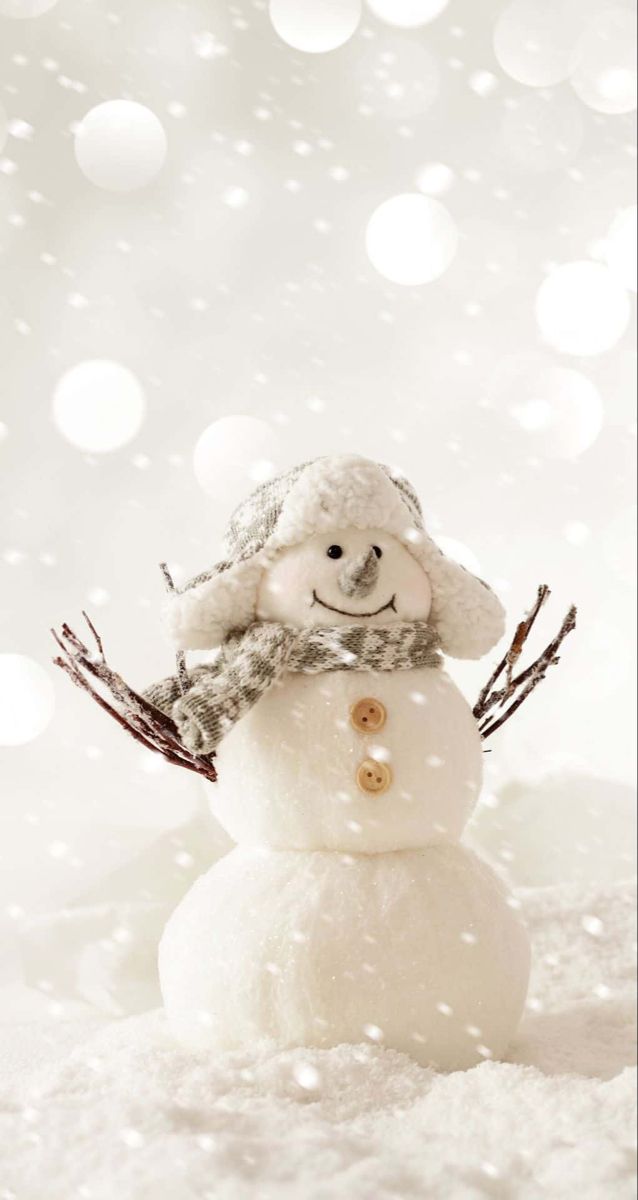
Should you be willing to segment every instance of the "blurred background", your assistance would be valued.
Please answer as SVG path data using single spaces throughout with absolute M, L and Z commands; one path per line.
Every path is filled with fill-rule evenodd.
M 135 949 L 149 956 L 166 911 L 227 842 L 208 821 L 204 785 L 137 747 L 52 666 L 50 625 L 79 624 L 85 607 L 103 635 L 111 663 L 139 688 L 172 670 L 172 656 L 159 628 L 164 558 L 178 582 L 215 562 L 231 507 L 256 483 L 302 459 L 343 450 L 361 453 L 405 471 L 422 497 L 428 526 L 443 548 L 494 584 L 509 610 L 508 637 L 543 581 L 553 589 L 535 645 L 543 647 L 574 600 L 580 623 L 549 680 L 491 743 L 484 794 L 470 837 L 517 884 L 616 879 L 632 871 L 635 369 L 635 14 L 624 0 L 242 0 L 0 0 L 0 789 L 0 912 L 6 981 L 23 971 L 46 994 L 73 995 L 120 1012 L 151 1000 L 134 971 L 129 991 L 113 984 L 113 965 Z M 486 662 L 448 666 L 472 703 L 497 653 Z

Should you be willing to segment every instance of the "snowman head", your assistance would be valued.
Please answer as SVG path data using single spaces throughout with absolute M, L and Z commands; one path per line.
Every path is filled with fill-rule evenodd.
M 428 577 L 422 566 L 396 537 L 379 528 L 362 529 L 346 528 L 317 533 L 297 545 L 282 549 L 264 570 L 257 590 L 256 620 L 276 621 L 295 626 L 344 625 L 356 622 L 376 625 L 408 620 L 426 621 L 431 610 L 432 594 Z
M 233 514 L 227 534 L 228 557 L 167 600 L 166 623 L 173 642 L 181 649 L 214 648 L 230 633 L 249 627 L 256 620 L 278 621 L 297 626 L 358 623 L 387 624 L 395 621 L 426 620 L 437 630 L 443 652 L 458 658 L 480 658 L 503 634 L 505 612 L 488 585 L 444 555 L 426 532 L 418 499 L 409 482 L 388 468 L 357 456 L 341 455 L 307 462 L 259 487 Z

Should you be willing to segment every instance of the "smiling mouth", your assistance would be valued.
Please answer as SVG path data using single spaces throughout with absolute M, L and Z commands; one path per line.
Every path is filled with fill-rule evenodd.
M 389 609 L 395 612 L 397 611 L 395 603 L 396 597 L 395 593 L 388 602 L 378 609 L 372 612 L 350 612 L 335 607 L 321 600 L 313 588 L 313 606 L 318 603 L 323 607 L 330 611 L 349 616 L 363 618 L 375 616 Z

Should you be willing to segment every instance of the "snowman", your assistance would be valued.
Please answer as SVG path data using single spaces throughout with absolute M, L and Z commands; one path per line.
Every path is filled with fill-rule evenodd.
M 280 1048 L 374 1041 L 444 1070 L 462 1069 L 504 1053 L 518 1025 L 530 974 L 528 938 L 494 873 L 459 841 L 481 787 L 482 743 L 470 708 L 443 668 L 443 655 L 479 659 L 504 632 L 504 611 L 490 587 L 441 553 L 424 528 L 420 502 L 406 479 L 367 459 L 343 454 L 306 463 L 258 488 L 234 513 L 227 536 L 228 558 L 168 599 L 167 624 L 178 649 L 219 649 L 213 662 L 194 668 L 184 695 L 174 677 L 150 687 L 146 696 L 172 715 L 189 750 L 216 754 L 219 779 L 211 790 L 211 808 L 237 846 L 198 880 L 169 919 L 159 947 L 159 973 L 167 1019 L 176 1036 L 189 1047 L 217 1050 L 243 1047 L 265 1039 Z

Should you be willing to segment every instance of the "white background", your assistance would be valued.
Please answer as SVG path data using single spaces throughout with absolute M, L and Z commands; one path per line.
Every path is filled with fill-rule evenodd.
M 0 652 L 27 655 L 46 667 L 55 687 L 55 713 L 45 733 L 22 746 L 0 747 L 2 904 L 33 912 L 71 897 L 122 854 L 123 828 L 127 847 L 186 817 L 199 802 L 198 782 L 147 757 L 52 667 L 49 627 L 89 609 L 104 636 L 112 663 L 139 687 L 171 670 L 172 658 L 159 629 L 161 558 L 182 578 L 215 562 L 231 505 L 252 486 L 250 472 L 216 463 L 217 497 L 199 486 L 191 464 L 195 442 L 209 423 L 229 414 L 250 414 L 271 427 L 270 458 L 278 469 L 324 452 L 356 451 L 402 468 L 417 488 L 433 535 L 462 544 L 455 549 L 502 593 L 513 627 L 543 581 L 554 590 L 543 631 L 548 639 L 571 601 L 579 603 L 580 626 L 555 673 L 494 744 L 490 765 L 497 782 L 564 765 L 625 784 L 632 772 L 632 534 L 635 352 L 629 331 L 598 353 L 568 354 L 545 340 L 534 315 L 538 288 L 560 264 L 609 259 L 608 229 L 635 200 L 633 112 L 602 113 L 583 101 L 567 78 L 549 88 L 520 83 L 501 68 L 492 38 L 504 0 L 452 0 L 434 22 L 398 30 L 367 11 L 348 43 L 324 55 L 295 51 L 273 31 L 265 3 L 161 0 L 60 0 L 48 13 L 23 20 L 0 15 L 0 143 L 5 110 L 9 133 L 0 156 Z M 419 188 L 434 190 L 459 231 L 457 257 L 440 279 L 418 286 L 395 285 L 377 273 L 366 254 L 366 226 L 378 204 Z M 92 359 L 116 361 L 134 372 L 146 396 L 146 416 L 136 436 L 116 450 L 87 454 L 70 442 L 53 422 L 53 393 L 66 370 Z M 74 131 L 91 108 L 114 98 L 134 100 L 152 109 L 167 134 L 166 161 L 149 185 L 130 192 L 109 191 L 85 178 L 74 156 Z M 588 2 L 553 4 L 572 55 L 586 23 L 629 6 Z M 570 406 L 557 367 L 576 371 L 596 387 L 604 414 L 598 435 L 585 382 Z M 595 310 L 575 319 L 578 348 L 589 352 L 608 313 Z M 451 669 L 472 700 L 490 670 L 490 661 Z M 514 62 L 527 36 L 514 19 Z M 613 286 L 627 273 L 622 245 Z M 566 298 L 578 309 L 578 288 Z

